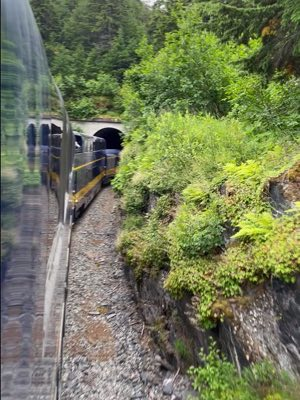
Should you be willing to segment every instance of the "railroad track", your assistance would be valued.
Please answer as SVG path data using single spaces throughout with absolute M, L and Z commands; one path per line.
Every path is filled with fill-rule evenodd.
M 72 239 L 64 345 L 61 400 L 81 399 L 96 400 L 129 400 L 133 399 L 156 400 L 170 399 L 175 400 L 186 399 L 187 379 L 178 375 L 169 395 L 164 394 L 167 380 L 171 380 L 174 373 L 163 369 L 157 351 L 150 340 L 134 300 L 133 290 L 125 276 L 122 260 L 115 250 L 115 242 L 120 220 L 117 201 L 111 188 L 104 188 L 91 205 L 77 222 L 74 228 Z

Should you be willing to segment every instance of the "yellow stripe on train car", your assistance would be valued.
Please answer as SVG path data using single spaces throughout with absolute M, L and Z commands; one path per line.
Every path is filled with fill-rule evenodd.
M 104 160 L 106 158 L 104 157 L 97 159 L 87 163 L 80 165 L 76 167 L 73 167 L 73 171 L 76 171 L 81 169 L 85 167 L 86 166 L 90 165 L 98 161 Z
M 72 199 L 73 203 L 77 203 L 92 189 L 97 185 L 105 175 L 105 173 L 103 170 L 99 175 L 92 180 L 85 186 L 80 190 L 77 193 L 73 194 Z

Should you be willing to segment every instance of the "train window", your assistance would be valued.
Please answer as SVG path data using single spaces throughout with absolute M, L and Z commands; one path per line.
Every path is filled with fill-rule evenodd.
M 50 130 L 48 124 L 42 124 L 40 127 L 40 142 L 42 146 L 49 146 L 49 138 Z
M 83 148 L 83 140 L 81 136 L 79 135 L 74 135 L 75 137 L 75 152 L 78 153 L 82 152 Z
M 53 123 L 51 125 L 51 134 L 53 135 L 58 134 L 62 134 L 62 128 L 58 126 Z
M 100 139 L 95 139 L 95 141 L 93 143 L 93 151 L 96 151 L 101 150 L 105 148 L 103 141 L 99 140 Z
M 61 361 L 62 320 L 64 315 L 65 295 L 71 228 L 71 186 L 73 151 L 73 137 L 61 97 L 51 77 L 41 40 L 28 0 L 1 0 L 1 172 L 3 176 L 1 196 L 1 381 L 1 398 L 12 399 L 56 399 L 59 392 L 59 368 Z

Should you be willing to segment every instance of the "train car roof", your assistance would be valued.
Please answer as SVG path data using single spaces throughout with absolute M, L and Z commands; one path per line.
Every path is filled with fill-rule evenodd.
M 74 131 L 73 130 L 74 135 L 82 137 L 84 139 L 91 140 L 96 141 L 94 140 L 99 141 L 106 142 L 105 139 L 95 136 L 90 136 L 80 132 Z

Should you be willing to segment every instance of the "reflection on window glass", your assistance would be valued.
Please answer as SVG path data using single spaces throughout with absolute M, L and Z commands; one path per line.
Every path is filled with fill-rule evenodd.
M 69 211 L 67 203 L 71 165 L 70 151 L 72 140 L 61 98 L 50 76 L 42 43 L 27 0 L 1 0 L 1 7 L 1 174 L 1 377 L 1 399 L 54 399 L 57 391 L 57 370 L 60 360 L 61 323 L 62 319 L 70 228 Z

